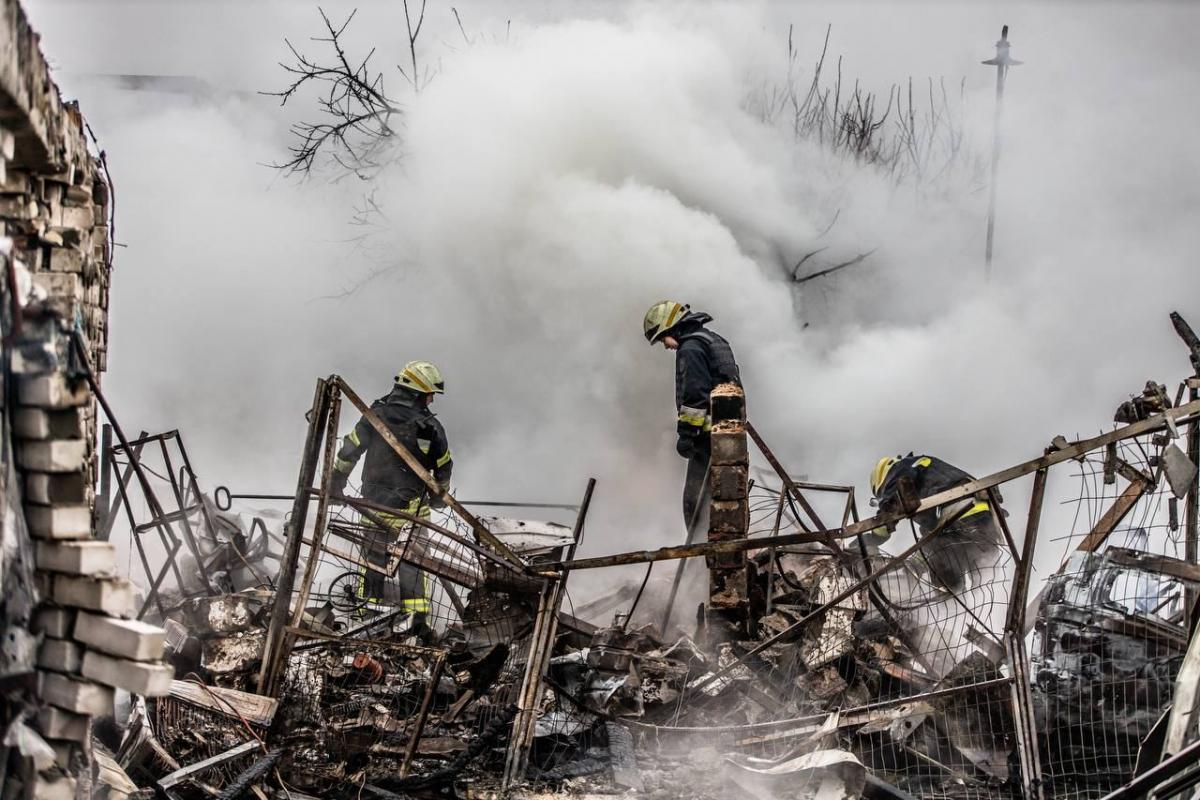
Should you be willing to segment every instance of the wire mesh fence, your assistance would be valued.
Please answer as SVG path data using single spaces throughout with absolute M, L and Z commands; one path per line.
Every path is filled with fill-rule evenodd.
M 1108 453 L 1093 453 L 1078 463 L 1078 492 L 1062 502 L 1073 512 L 1070 533 L 1057 539 L 1056 562 L 1062 565 L 1045 586 L 1030 647 L 1035 678 L 1034 698 L 1043 740 L 1043 770 L 1054 796 L 1099 797 L 1132 779 L 1143 742 L 1169 706 L 1188 642 L 1188 603 L 1200 587 L 1196 568 L 1185 561 L 1185 541 L 1177 500 L 1161 471 L 1161 447 L 1148 438 L 1125 441 Z
M 352 498 L 329 506 L 329 518 L 301 528 L 282 676 L 274 695 L 287 699 L 273 728 L 289 748 L 283 766 L 292 787 L 319 796 L 409 788 L 405 775 L 499 787 L 505 774 L 552 786 L 597 773 L 625 788 L 677 788 L 682 795 L 705 799 L 728 778 L 745 790 L 790 774 L 793 790 L 821 791 L 830 773 L 858 770 L 921 798 L 1100 797 L 1131 779 L 1145 742 L 1171 703 L 1189 642 L 1189 611 L 1200 592 L 1200 568 L 1192 562 L 1178 482 L 1168 465 L 1173 440 L 1148 425 L 1141 434 L 1110 434 L 1084 446 L 1058 442 L 1043 463 L 1028 462 L 921 509 L 860 524 L 853 488 L 757 478 L 748 493 L 748 537 L 764 545 L 742 549 L 746 592 L 739 605 L 703 604 L 694 619 L 668 636 L 622 612 L 601 629 L 560 612 L 550 588 L 566 581 L 569 532 L 566 528 L 438 511 L 403 514 Z M 204 731 L 203 711 L 166 700 L 154 707 L 156 725 L 183 726 L 170 746 L 197 748 L 187 730 Z M 512 760 L 517 732 L 530 719 L 527 764 Z M 1042 514 L 1050 461 L 1065 496 L 1045 499 L 1054 513 Z M 625 749 L 647 775 L 621 784 Z M 251 732 L 225 720 L 227 736 L 213 738 L 213 750 Z M 1003 500 L 1001 490 L 1020 497 L 1032 482 L 1030 510 Z M 207 674 L 213 684 L 250 687 L 245 672 L 237 679 Z M 484 546 L 478 525 L 504 541 L 500 548 Z M 610 563 L 635 564 L 658 558 L 634 553 Z M 548 619 L 557 619 L 557 635 L 544 635 Z M 503 560 L 510 547 L 521 563 Z

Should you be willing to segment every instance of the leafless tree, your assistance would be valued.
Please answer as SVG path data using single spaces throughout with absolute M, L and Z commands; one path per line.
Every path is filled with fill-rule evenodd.
M 382 168 L 399 156 L 395 141 L 403 116 L 403 105 L 386 90 L 384 73 L 372 66 L 373 48 L 360 59 L 351 59 L 344 44 L 344 34 L 358 11 L 352 11 L 342 23 L 336 24 L 319 8 L 325 35 L 312 37 L 311 41 L 323 46 L 320 55 L 310 56 L 285 39 L 293 61 L 280 63 L 292 82 L 282 91 L 264 93 L 279 98 L 282 106 L 313 90 L 319 114 L 315 120 L 297 122 L 292 126 L 293 142 L 289 147 L 289 158 L 274 165 L 287 173 L 309 175 L 320 166 L 320 159 L 327 158 L 337 169 L 336 179 L 350 174 L 366 181 L 376 177 Z M 412 12 L 408 0 L 404 0 L 409 64 L 407 68 L 397 65 L 399 74 L 414 92 L 418 92 L 430 81 L 429 69 L 422 69 L 418 55 L 418 42 L 425 16 L 426 0 L 422 0 L 419 10 Z
M 911 80 L 890 86 L 886 98 L 863 89 L 856 80 L 851 88 L 844 82 L 842 57 L 837 58 L 835 73 L 829 78 L 826 67 L 831 28 L 826 29 L 823 46 L 807 81 L 803 81 L 791 26 L 787 37 L 788 66 L 784 81 L 766 83 L 746 97 L 746 109 L 766 123 L 785 127 L 797 142 L 809 142 L 878 171 L 896 185 L 909 187 L 921 194 L 953 189 L 971 191 L 983 186 L 985 161 L 981 151 L 970 146 L 963 117 L 964 79 L 954 99 L 943 81 L 929 80 L 922 98 Z M 795 261 L 781 264 L 793 282 L 802 284 L 866 262 L 874 249 L 832 262 L 816 259 L 829 248 L 819 246 Z M 837 222 L 840 211 L 816 238 L 822 239 Z
M 923 190 L 935 189 L 952 180 L 975 188 L 983 183 L 984 161 L 982 154 L 968 146 L 962 112 L 963 83 L 959 87 L 957 99 L 953 99 L 943 80 L 928 79 L 924 98 L 917 98 L 913 80 L 890 86 L 886 99 L 863 89 L 856 80 L 851 88 L 844 84 L 842 57 L 837 58 L 835 75 L 828 79 L 826 67 L 831 27 L 827 27 L 822 50 L 807 82 L 801 81 L 798 54 L 793 41 L 793 28 L 788 27 L 788 71 L 783 81 L 764 85 L 747 98 L 747 108 L 764 122 L 786 125 L 797 141 L 812 141 L 832 151 L 877 168 L 898 184 L 911 184 Z

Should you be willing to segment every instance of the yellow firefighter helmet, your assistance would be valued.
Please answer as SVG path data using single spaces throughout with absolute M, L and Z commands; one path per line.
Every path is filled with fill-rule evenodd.
M 651 345 L 656 343 L 684 318 L 691 306 L 670 300 L 662 300 L 651 306 L 644 317 L 644 335 Z
M 429 361 L 412 361 L 407 363 L 394 380 L 397 384 L 423 394 L 444 393 L 444 379 L 438 367 Z

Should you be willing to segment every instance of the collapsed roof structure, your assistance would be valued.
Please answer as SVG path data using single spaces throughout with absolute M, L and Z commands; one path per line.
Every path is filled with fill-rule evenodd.
M 429 519 L 328 492 L 342 403 L 355 407 L 401 457 L 416 462 L 344 380 L 334 375 L 317 383 L 296 491 L 293 495 L 207 494 L 199 485 L 178 431 L 119 441 L 106 451 L 100 502 L 106 531 L 122 508 L 150 588 L 139 613 L 167 630 L 166 657 L 178 674 L 160 696 L 134 700 L 115 760 L 135 783 L 175 797 L 240 796 L 251 789 L 294 797 L 540 796 L 544 793 L 722 797 L 735 790 L 772 796 L 1059 797 L 1128 792 L 1129 782 L 1166 764 L 1171 779 L 1192 763 L 1194 686 L 1200 655 L 1193 633 L 1200 575 L 1195 559 L 1196 432 L 1200 430 L 1200 376 L 1184 380 L 1172 397 L 1154 382 L 1119 408 L 1113 431 L 1074 443 L 1058 436 L 1040 456 L 930 498 L 906 497 L 903 511 L 861 519 L 853 487 L 795 481 L 745 415 L 741 391 L 730 385 L 715 393 L 708 540 L 656 550 L 577 558 L 595 485 L 590 480 L 578 505 L 554 507 L 575 517 L 573 525 L 477 515 L 449 494 L 445 513 Z M 999 507 L 1022 479 L 1032 486 L 1023 528 L 998 515 L 1006 546 L 956 592 L 936 583 L 925 558 L 948 525 L 982 497 Z M 618 591 L 579 607 L 565 604 L 570 576 L 583 570 L 704 560 L 708 597 L 694 616 L 671 612 L 676 592 Z M 1040 589 L 1032 578 L 1050 471 L 1076 469 L 1083 505 L 1059 566 Z M 425 620 L 405 611 L 394 593 L 364 598 L 362 576 L 371 565 L 394 577 L 408 564 L 431 581 L 432 607 Z M 938 527 L 893 554 L 867 545 L 863 533 L 940 508 Z M 408 522 L 381 566 L 366 557 L 384 513 Z M 231 510 L 239 502 L 291 504 L 288 514 L 245 518 Z M 140 495 L 138 472 L 156 475 L 167 502 Z M 751 446 L 770 469 L 751 480 Z M 1200 363 L 1189 327 L 1175 320 Z

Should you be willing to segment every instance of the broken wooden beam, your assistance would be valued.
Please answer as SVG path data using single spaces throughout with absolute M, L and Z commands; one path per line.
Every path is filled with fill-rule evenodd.
M 278 700 L 274 698 L 222 687 L 203 685 L 193 681 L 175 680 L 171 682 L 170 697 L 217 712 L 234 719 L 240 719 L 255 725 L 270 727 L 278 707 Z

